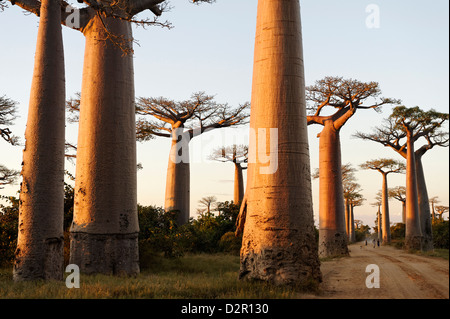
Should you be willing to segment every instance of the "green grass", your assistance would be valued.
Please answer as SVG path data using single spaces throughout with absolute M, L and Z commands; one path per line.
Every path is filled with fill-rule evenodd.
M 81 275 L 79 289 L 75 288 L 69 289 L 65 286 L 65 281 L 61 282 L 56 281 L 46 282 L 42 281 L 34 282 L 13 282 L 11 268 L 0 269 L 0 298 L 48 298 L 52 299 L 79 298 L 97 299 L 102 298 L 131 298 L 135 299 L 146 298 L 169 299 L 231 299 L 236 298 L 243 299 L 247 298 L 262 299 L 282 299 L 299 298 L 301 294 L 305 292 L 305 287 L 277 287 L 266 283 L 251 281 L 242 281 L 238 279 L 239 263 L 239 256 L 216 254 L 212 255 L 202 254 L 199 255 L 189 255 L 176 259 L 166 259 L 156 255 L 148 269 L 144 269 L 136 278 L 129 278 L 101 275 Z

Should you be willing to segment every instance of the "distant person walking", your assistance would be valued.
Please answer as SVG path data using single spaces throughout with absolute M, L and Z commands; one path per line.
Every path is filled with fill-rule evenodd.
M 377 244 L 378 248 L 380 245 L 380 241 L 381 240 L 377 239 Z
M 374 238 L 372 242 L 373 242 L 373 248 L 377 247 L 376 246 L 376 241 Z

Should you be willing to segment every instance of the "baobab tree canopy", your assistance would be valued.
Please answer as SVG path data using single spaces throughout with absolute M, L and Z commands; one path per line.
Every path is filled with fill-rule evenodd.
M 373 109 L 378 111 L 382 105 L 400 103 L 396 99 L 381 97 L 381 90 L 377 82 L 363 82 L 352 79 L 344 79 L 341 77 L 330 77 L 332 76 L 317 81 L 314 85 L 306 87 L 307 94 L 306 99 L 310 102 L 307 109 L 311 113 L 308 116 L 308 124 L 319 124 L 324 125 L 325 120 L 332 120 L 336 129 L 342 127 L 349 118 L 355 113 L 357 109 Z M 322 113 L 327 106 L 336 109 L 333 115 L 324 116 Z M 365 105 L 363 104 L 368 98 L 375 99 L 374 103 Z

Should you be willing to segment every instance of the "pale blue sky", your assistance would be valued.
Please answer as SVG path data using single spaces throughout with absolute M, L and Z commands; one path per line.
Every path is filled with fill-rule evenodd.
M 379 81 L 384 96 L 400 98 L 407 107 L 418 105 L 424 109 L 434 108 L 442 112 L 448 112 L 449 2 L 445 0 L 422 1 L 416 0 L 301 0 L 302 10 L 306 83 L 311 84 L 327 75 L 337 75 L 365 81 Z M 236 105 L 250 100 L 254 40 L 257 0 L 218 0 L 216 4 L 195 6 L 184 0 L 171 0 L 174 8 L 161 19 L 171 21 L 175 27 L 171 30 L 156 28 L 134 28 L 134 34 L 140 46 L 135 46 L 135 80 L 137 96 L 163 96 L 178 100 L 187 99 L 191 93 L 202 90 L 216 95 L 218 101 Z M 19 7 L 11 7 L 0 14 L 1 45 L 0 62 L 0 92 L 19 102 L 20 117 L 12 130 L 23 139 L 33 65 L 38 19 L 32 15 L 24 15 Z M 218 131 L 193 140 L 190 146 L 201 153 L 194 158 L 191 168 L 191 214 L 195 213 L 197 202 L 202 196 L 215 195 L 221 201 L 232 199 L 234 171 L 231 164 L 215 163 L 207 160 L 207 154 L 223 139 L 229 143 L 246 141 L 247 127 L 241 129 Z M 145 168 L 138 172 L 138 201 L 142 204 L 163 205 L 169 142 L 163 138 L 138 144 L 138 160 Z M 374 143 L 356 140 L 349 137 L 357 130 L 368 132 L 390 113 L 387 107 L 381 115 L 371 111 L 361 111 L 342 128 L 342 163 L 352 162 L 355 167 L 366 160 L 382 157 L 402 159 L 391 150 Z M 438 196 L 445 206 L 449 203 L 448 148 L 432 150 L 423 158 L 430 196 Z M 80 90 L 83 60 L 84 38 L 80 32 L 64 28 L 67 97 Z M 372 226 L 376 209 L 370 206 L 381 183 L 381 175 L 371 171 L 358 171 L 356 175 L 367 200 L 365 205 L 355 209 L 355 217 Z M 1 163 L 11 168 L 20 169 L 22 150 L 0 141 Z M 318 168 L 318 140 L 316 136 L 321 127 L 309 127 L 311 168 Z M 370 4 L 377 4 L 380 10 L 380 28 L 370 29 L 366 27 L 366 7 Z M 394 200 L 390 202 L 392 222 L 400 221 L 400 205 Z M 316 223 L 318 220 L 318 182 L 313 180 L 313 192 Z M 404 185 L 404 175 L 392 175 L 389 180 L 390 186 Z M 67 125 L 67 139 L 76 143 L 76 125 Z M 19 188 L 15 186 L 0 190 L 0 194 L 13 194 Z M 74 165 L 67 163 L 67 168 L 74 172 Z

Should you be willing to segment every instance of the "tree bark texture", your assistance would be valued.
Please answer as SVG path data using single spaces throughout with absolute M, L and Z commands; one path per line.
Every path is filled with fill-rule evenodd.
M 322 257 L 329 257 L 343 255 L 348 255 L 345 213 L 342 178 L 341 163 L 340 137 L 339 131 L 335 129 L 332 120 L 327 120 L 324 124 L 324 128 L 320 134 L 319 145 L 319 248 L 319 255 Z
M 234 186 L 234 198 L 233 200 L 235 204 L 241 203 L 243 199 L 244 195 L 244 189 L 243 174 L 243 170 L 240 163 L 234 163 L 235 167 Z
M 405 246 L 408 249 L 421 250 L 422 244 L 422 235 L 420 223 L 419 209 L 418 200 L 417 181 L 414 146 L 414 142 L 411 135 L 408 131 L 407 142 L 407 157 L 406 180 L 406 223 Z
M 356 241 L 355 222 L 354 221 L 354 206 L 352 205 L 350 205 L 349 216 L 349 242 L 353 243 L 356 242 Z
M 177 222 L 178 225 L 186 224 L 189 220 L 190 214 L 190 175 L 189 152 L 189 142 L 187 133 L 183 133 L 184 127 L 183 126 L 172 129 L 172 144 L 169 156 L 166 184 L 165 203 L 165 210 L 170 211 L 174 210 L 178 211 Z
M 378 206 L 378 238 L 380 242 L 382 242 L 383 236 L 382 214 L 381 211 L 380 206 Z
M 241 252 L 240 278 L 257 279 L 281 285 L 321 280 L 320 265 L 314 231 L 311 186 L 309 150 L 307 135 L 305 88 L 299 0 L 258 0 L 258 6 L 250 127 L 256 133 L 256 139 L 250 140 L 247 191 L 247 208 Z M 266 134 L 270 128 L 278 128 L 278 140 L 276 154 L 270 154 L 270 162 L 277 161 L 277 171 L 265 175 L 268 164 L 260 161 L 263 152 L 270 149 L 269 144 L 273 143 Z M 261 145 L 258 140 L 266 141 L 265 149 Z
M 126 54 L 113 43 L 111 39 L 126 41 L 132 38 L 131 26 L 128 21 L 97 16 L 91 19 L 88 25 L 83 30 L 86 40 L 81 98 L 76 174 L 74 216 L 71 232 L 70 262 L 78 265 L 83 273 L 99 273 L 133 275 L 139 272 L 138 255 L 138 234 L 139 230 L 137 212 L 135 105 L 133 59 L 131 54 Z M 131 46 L 131 42 L 122 42 L 126 45 Z
M 434 246 L 433 244 L 432 227 L 432 223 L 431 216 L 429 199 L 426 184 L 422 161 L 422 156 L 416 152 L 415 161 L 416 173 L 417 179 L 418 199 L 420 222 L 423 239 L 422 250 L 426 251 L 433 250 Z
M 387 175 L 389 174 L 383 173 L 382 174 L 383 178 L 382 191 L 382 222 L 383 227 L 382 244 L 385 245 L 390 244 L 391 240 L 390 226 L 389 205 L 388 188 Z
M 13 274 L 14 280 L 63 279 L 63 231 L 64 197 L 65 108 L 65 78 L 63 44 L 61 29 L 61 9 L 59 0 L 41 0 L 41 7 L 33 76 L 25 138 L 25 147 L 23 154 L 22 182 L 20 196 L 18 241 Z

